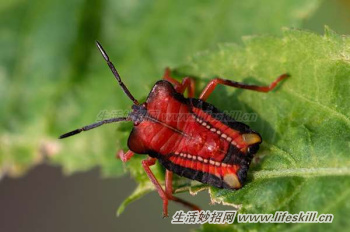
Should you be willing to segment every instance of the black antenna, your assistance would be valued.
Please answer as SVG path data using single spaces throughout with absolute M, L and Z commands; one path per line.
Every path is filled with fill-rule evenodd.
M 100 43 L 97 41 L 96 40 L 96 44 L 101 53 L 103 57 L 106 61 L 108 65 L 118 82 L 121 87 L 127 96 L 132 100 L 135 105 L 139 105 L 139 103 L 133 96 L 127 88 L 122 81 L 118 72 L 113 64 L 110 60 L 107 54 Z
M 121 117 L 119 118 L 114 118 L 103 120 L 99 122 L 85 126 L 79 129 L 74 130 L 70 132 L 64 134 L 59 137 L 59 139 L 61 139 L 75 135 L 83 131 L 85 131 L 93 129 L 100 126 L 104 124 L 116 122 L 125 121 L 130 121 L 132 120 L 128 117 Z

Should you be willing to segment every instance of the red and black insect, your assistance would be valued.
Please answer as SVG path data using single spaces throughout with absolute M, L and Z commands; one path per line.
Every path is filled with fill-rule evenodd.
M 198 99 L 194 98 L 194 80 L 188 77 L 184 78 L 181 83 L 171 77 L 169 68 L 165 70 L 164 78 L 154 85 L 145 103 L 140 104 L 133 96 L 121 80 L 120 76 L 101 45 L 96 42 L 98 48 L 121 87 L 128 97 L 133 101 L 132 112 L 126 117 L 107 119 L 81 128 L 62 135 L 61 139 L 95 128 L 104 124 L 123 121 L 133 121 L 133 128 L 128 140 L 128 146 L 130 150 L 125 153 L 120 151 L 119 156 L 123 162 L 127 161 L 135 154 L 149 154 L 148 158 L 142 161 L 142 165 L 148 176 L 155 186 L 163 202 L 163 215 L 168 216 L 168 200 L 179 202 L 195 210 L 200 209 L 196 206 L 172 195 L 172 173 L 220 188 L 235 189 L 241 188 L 246 179 L 250 163 L 262 140 L 260 135 L 244 124 L 219 111 L 216 107 L 206 102 L 206 100 L 218 84 L 264 92 L 269 92 L 282 80 L 289 75 L 283 74 L 268 86 L 249 85 L 219 78 L 213 79 L 205 88 Z M 166 169 L 165 188 L 164 190 L 151 171 L 150 166 L 154 165 L 157 159 Z M 188 99 L 183 96 L 186 89 L 188 90 Z

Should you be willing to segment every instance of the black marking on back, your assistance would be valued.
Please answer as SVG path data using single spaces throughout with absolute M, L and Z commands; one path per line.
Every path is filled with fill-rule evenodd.
M 170 160 L 164 159 L 163 160 L 161 156 L 158 160 L 165 168 L 171 171 L 180 176 L 181 176 L 207 184 L 220 188 L 224 188 L 224 183 L 221 178 L 218 177 L 209 173 L 204 172 L 195 170 L 178 165 L 173 163 Z
M 242 133 L 256 133 L 256 132 L 252 130 L 245 124 L 237 121 L 228 115 L 227 115 L 221 111 L 211 104 L 196 98 L 191 98 L 189 99 L 188 99 L 190 104 L 194 107 L 199 109 L 210 115 L 214 118 L 231 128 L 235 130 L 239 131 Z
M 223 163 L 232 164 L 239 164 L 240 168 L 237 173 L 238 179 L 242 185 L 245 181 L 247 176 L 247 172 L 250 164 L 254 155 L 259 149 L 259 145 L 262 141 L 262 139 L 260 143 L 254 144 L 249 146 L 246 153 L 241 152 L 238 148 L 231 144 L 227 153 L 225 157 L 222 161 Z M 260 134 L 251 129 L 250 127 L 243 123 L 237 121 L 232 118 L 219 110 L 214 106 L 206 102 L 199 99 L 191 98 L 190 97 L 189 102 L 192 106 L 201 110 L 210 115 L 217 120 L 231 128 L 238 131 L 242 134 L 247 133 L 254 133 L 261 137 Z

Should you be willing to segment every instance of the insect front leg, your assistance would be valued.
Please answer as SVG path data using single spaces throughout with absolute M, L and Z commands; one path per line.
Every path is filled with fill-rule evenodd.
M 250 85 L 233 81 L 220 78 L 216 78 L 210 81 L 209 83 L 202 92 L 199 98 L 200 99 L 204 101 L 208 98 L 218 84 L 220 84 L 238 88 L 247 89 L 262 92 L 268 92 L 274 89 L 279 82 L 288 77 L 289 77 L 289 74 L 284 74 L 280 76 L 268 86 L 264 86 Z
M 123 161 L 121 162 L 126 162 L 135 154 L 130 150 L 128 150 L 125 154 L 123 150 L 121 150 L 117 153 L 117 157 L 118 157 Z
M 188 90 L 188 97 L 193 99 L 195 91 L 195 86 L 194 79 L 187 77 L 183 78 L 182 83 L 171 77 L 171 70 L 168 68 L 166 68 L 163 75 L 163 79 L 168 81 L 173 84 L 174 87 L 177 92 L 183 94 L 187 88 Z

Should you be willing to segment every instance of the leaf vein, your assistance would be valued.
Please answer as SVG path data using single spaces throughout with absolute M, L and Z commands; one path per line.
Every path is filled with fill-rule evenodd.
M 270 170 L 266 170 L 256 171 L 252 173 L 254 179 L 269 178 L 273 178 L 286 177 L 295 176 L 307 178 L 311 177 L 332 176 L 346 176 L 350 175 L 350 167 L 342 167 L 336 168 L 300 168 L 292 169 Z
M 325 111 L 326 111 L 336 116 L 342 120 L 350 127 L 350 119 L 345 115 L 341 113 L 336 111 L 333 109 L 329 107 L 319 103 L 319 102 L 311 100 L 300 94 L 294 91 L 288 90 L 287 91 L 287 92 L 295 96 L 304 101 L 309 103 L 314 104 L 319 107 Z

